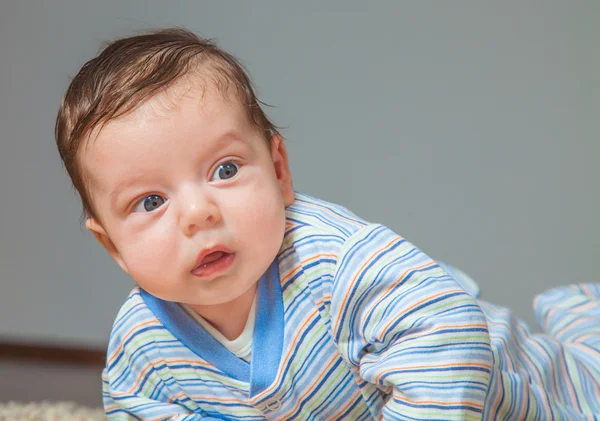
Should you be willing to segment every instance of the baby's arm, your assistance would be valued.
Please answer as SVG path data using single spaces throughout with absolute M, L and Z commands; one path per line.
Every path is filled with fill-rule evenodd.
M 338 259 L 332 295 L 332 323 L 334 338 L 343 356 L 357 371 L 360 377 L 380 388 L 388 397 L 382 412 L 384 420 L 401 419 L 481 419 L 493 361 L 485 317 L 474 300 L 451 277 L 426 255 L 411 244 L 383 226 L 369 225 L 353 235 L 344 246 Z
M 138 385 L 128 382 L 118 382 L 118 376 L 105 369 L 103 375 L 103 394 L 104 408 L 109 421 L 151 420 L 196 421 L 218 420 L 217 418 L 209 417 L 193 412 L 183 406 L 169 402 L 168 398 L 160 393 L 164 386 L 156 383 L 156 379 L 152 375 L 153 368 L 151 367 Z
M 161 420 L 184 421 L 199 421 L 218 420 L 216 418 L 192 412 L 183 406 L 170 402 L 169 398 L 162 393 L 166 389 L 155 376 L 151 375 L 155 367 L 148 367 L 144 374 L 138 372 L 139 378 L 132 375 L 138 370 L 133 370 L 129 378 L 135 381 L 118 381 L 121 377 L 113 370 L 105 369 L 103 375 L 103 394 L 104 408 L 109 421 L 151 420 L 156 421 Z
M 110 391 L 106 379 L 103 382 L 103 395 L 105 411 L 107 415 L 107 419 L 111 421 L 155 420 L 190 421 L 198 421 L 217 420 L 217 418 L 205 417 L 199 414 L 195 414 L 183 407 L 175 404 L 171 404 L 150 399 L 134 394 L 115 393 Z
M 179 396 L 171 392 L 161 373 L 169 373 L 169 368 L 165 364 L 159 343 L 164 339 L 164 327 L 143 304 L 138 290 L 134 290 L 121 309 L 112 330 L 108 348 L 106 367 L 103 373 L 103 394 L 104 408 L 110 421 L 150 420 L 155 421 L 162 420 L 193 421 L 218 419 L 203 411 L 194 403 L 192 408 L 178 403 L 178 399 L 185 399 L 185 396 Z

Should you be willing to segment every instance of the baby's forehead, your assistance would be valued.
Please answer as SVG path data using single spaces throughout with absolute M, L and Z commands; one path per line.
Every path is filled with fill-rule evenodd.
M 238 113 L 246 113 L 240 96 L 234 86 L 217 83 L 202 74 L 192 73 L 181 78 L 169 86 L 162 88 L 136 106 L 131 112 L 118 118 L 122 121 L 137 119 L 141 117 L 154 118 L 167 118 L 173 111 L 177 111 L 182 105 L 194 104 L 200 118 L 210 118 L 216 113 L 227 111 Z
M 172 126 L 172 133 L 175 137 L 187 126 L 201 120 L 203 127 L 211 126 L 215 134 L 223 131 L 236 132 L 243 135 L 250 131 L 257 130 L 250 116 L 233 89 L 223 89 L 215 84 L 201 79 L 189 77 L 157 92 L 140 103 L 128 113 L 112 119 L 97 127 L 85 141 L 85 146 L 82 151 L 84 155 L 93 160 L 102 159 L 103 151 L 102 144 L 108 140 L 112 143 L 116 142 L 127 149 L 127 139 L 137 138 L 142 133 L 147 132 L 148 126 L 161 127 Z

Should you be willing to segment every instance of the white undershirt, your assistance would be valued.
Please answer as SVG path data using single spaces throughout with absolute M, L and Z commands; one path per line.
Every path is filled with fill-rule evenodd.
M 195 320 L 210 334 L 219 342 L 235 355 L 245 361 L 250 362 L 252 350 L 252 345 L 256 314 L 256 294 L 255 296 L 244 329 L 240 335 L 235 339 L 229 340 L 224 336 L 207 321 L 201 316 L 185 304 L 180 304 L 181 307 Z

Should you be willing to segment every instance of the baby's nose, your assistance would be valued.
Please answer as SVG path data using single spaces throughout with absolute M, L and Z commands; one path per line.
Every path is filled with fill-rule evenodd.
M 196 195 L 193 200 L 188 200 L 185 204 L 182 210 L 181 221 L 181 228 L 186 235 L 192 235 L 199 230 L 210 228 L 219 222 L 221 218 L 221 215 L 218 207 L 214 200 L 203 195 Z

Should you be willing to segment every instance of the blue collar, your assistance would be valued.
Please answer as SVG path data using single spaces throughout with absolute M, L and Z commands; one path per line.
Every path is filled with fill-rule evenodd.
M 250 364 L 237 357 L 196 322 L 178 303 L 165 301 L 151 295 L 142 289 L 141 295 L 146 305 L 170 333 L 184 345 L 201 358 L 228 376 L 237 380 L 250 383 L 250 398 L 263 391 L 275 381 L 281 357 L 283 345 L 284 325 L 283 301 L 277 259 L 276 259 L 261 278 L 258 283 L 257 294 L 256 319 L 253 336 L 252 355 Z

